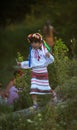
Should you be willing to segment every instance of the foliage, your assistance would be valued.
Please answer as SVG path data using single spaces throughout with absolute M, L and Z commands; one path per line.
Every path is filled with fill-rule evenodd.
M 51 87 L 56 89 L 55 90 L 60 99 L 62 99 L 63 100 L 56 105 L 56 106 L 47 104 L 49 100 L 48 96 L 45 97 L 40 97 L 39 102 L 42 102 L 38 104 L 40 105 L 41 107 L 43 103 L 45 106 L 42 111 L 36 111 L 38 112 L 33 115 L 28 116 L 30 117 L 25 117 L 24 115 L 20 115 L 15 117 L 12 115 L 12 112 L 18 110 L 26 108 L 33 104 L 30 96 L 29 94 L 30 86 L 30 82 L 31 76 L 30 78 L 31 70 L 21 70 L 25 73 L 24 74 L 21 78 L 17 78 L 16 81 L 16 85 L 19 89 L 20 87 L 22 91 L 19 92 L 20 97 L 19 100 L 15 101 L 14 103 L 14 107 L 9 107 L 7 108 L 6 105 L 3 110 L 1 109 L 0 126 L 0 129 L 3 130 L 11 130 L 9 129 L 23 130 L 27 129 L 28 130 L 32 129 L 33 130 L 58 130 L 56 129 L 63 130 L 76 130 L 77 128 L 77 109 L 76 111 L 77 105 L 77 65 L 77 61 L 74 59 L 69 59 L 68 56 L 68 49 L 67 47 L 62 40 L 63 39 L 55 39 L 55 45 L 53 49 L 54 56 L 55 58 L 55 62 L 48 67 L 49 73 L 50 85 L 52 84 L 53 86 Z M 6 111 L 6 107 L 7 109 L 7 111 L 11 114 L 7 115 L 7 113 L 5 116 Z M 2 108 L 4 107 L 2 105 L 0 108 Z M 40 99 L 42 98 L 42 100 Z
M 77 58 L 77 42 L 76 38 L 72 38 L 70 41 L 70 43 L 71 55 L 75 58 Z
M 48 67 L 50 71 L 49 72 L 50 81 L 52 81 L 50 83 L 53 88 L 57 86 L 57 84 L 60 85 L 64 84 L 65 81 L 68 77 L 68 65 L 69 61 L 68 52 L 68 48 L 64 43 L 62 40 L 63 39 L 59 39 L 55 38 L 55 44 L 53 50 L 53 54 L 55 59 L 54 64 L 53 64 Z
M 68 64 L 68 76 L 71 78 L 75 76 L 77 77 L 77 60 L 75 59 L 70 59 L 70 60 Z
M 77 130 L 77 94 L 76 95 L 77 89 L 77 60 L 76 62 L 77 56 L 77 41 L 76 37 L 77 27 L 77 15 L 76 11 L 77 7 L 77 2 L 75 1 L 71 1 L 67 0 L 66 5 L 64 2 L 66 1 L 52 1 L 48 0 L 48 1 L 45 0 L 43 1 L 40 0 L 36 2 L 34 6 L 32 2 L 31 3 L 30 1 L 31 5 L 27 6 L 27 12 L 30 7 L 31 12 L 30 12 L 25 15 L 26 10 L 24 11 L 26 5 L 25 5 L 24 1 L 20 5 L 21 1 L 18 1 L 19 8 L 13 4 L 12 8 L 11 7 L 12 4 L 8 3 L 7 12 L 6 9 L 2 11 L 5 15 L 3 19 L 4 22 L 0 24 L 4 24 L 8 25 L 4 28 L 0 28 L 0 59 L 1 57 L 0 69 L 1 73 L 0 74 L 1 79 L 0 80 L 3 80 L 3 83 L 6 84 L 12 76 L 12 74 L 14 70 L 13 65 L 15 65 L 16 64 L 15 57 L 17 57 L 17 52 L 19 52 L 23 56 L 21 60 L 26 59 L 27 59 L 29 50 L 29 44 L 27 44 L 27 40 L 25 40 L 28 34 L 34 32 L 38 32 L 42 33 L 42 28 L 44 24 L 47 19 L 50 19 L 57 33 L 56 35 L 62 38 L 55 38 L 55 44 L 53 50 L 55 61 L 54 63 L 48 66 L 50 84 L 53 89 L 56 88 L 55 90 L 59 96 L 59 98 L 63 98 L 63 101 L 54 106 L 51 107 L 47 105 L 43 111 L 27 118 L 21 115 L 14 118 L 12 114 L 13 111 L 23 109 L 29 107 L 32 103 L 31 98 L 29 94 L 30 86 L 30 75 L 31 71 L 23 70 L 25 74 L 22 78 L 16 79 L 16 84 L 17 88 L 22 88 L 23 92 L 19 92 L 20 97 L 19 100 L 15 101 L 14 103 L 14 107 L 5 105 L 0 105 L 0 130 L 19 130 L 23 130 L 27 129 L 28 130 L 32 129 L 39 130 L 72 130 Z M 49 101 L 49 99 L 47 96 L 43 98 L 44 100 L 40 99 L 41 103 L 40 105 L 45 103 Z M 20 21 L 24 16 L 24 19 L 21 24 Z M 15 10 L 11 13 L 13 9 L 13 5 Z M 23 10 L 20 9 L 20 8 L 24 6 Z M 18 4 L 16 0 L 15 5 Z M 8 11 L 10 7 L 10 9 L 9 14 Z M 9 19 L 9 17 L 12 13 L 12 15 Z M 14 21 L 14 19 L 19 21 L 16 23 L 18 21 Z M 10 112 L 10 116 L 6 116 L 9 114 Z M 8 19 L 7 17 L 6 13 L 7 14 L 8 14 Z M 17 12 L 19 13 L 15 13 L 15 11 Z M 20 13 L 20 12 L 24 12 L 24 13 Z M 7 53 L 6 51 L 7 48 Z M 68 57 L 73 57 L 71 58 Z
M 23 57 L 20 52 L 17 52 L 17 60 L 18 62 L 22 62 L 23 61 Z
M 69 52 L 69 56 L 73 55 L 76 59 L 77 55 L 76 38 L 76 17 L 76 12 L 75 14 L 77 4 L 73 3 L 73 1 L 67 1 L 67 4 L 64 4 L 64 2 L 58 1 L 53 2 L 53 0 L 52 1 L 48 0 L 49 1 L 39 1 L 35 2 L 35 5 L 31 4 L 31 7 L 29 4 L 29 6 L 31 9 L 31 13 L 27 13 L 24 17 L 24 19 L 20 24 L 20 20 L 18 23 L 13 23 L 12 21 L 10 24 L 8 19 L 6 20 L 8 24 L 7 25 L 5 28 L 1 28 L 0 31 L 0 53 L 1 63 L 0 68 L 1 72 L 0 74 L 1 80 L 0 82 L 3 82 L 4 86 L 5 86 L 12 76 L 12 72 L 14 71 L 13 65 L 17 64 L 16 63 L 15 58 L 17 54 L 18 51 L 20 51 L 24 57 L 25 60 L 28 56 L 29 48 L 29 44 L 27 44 L 27 40 L 25 40 L 28 34 L 34 32 L 38 32 L 42 33 L 42 29 L 44 24 L 47 19 L 51 19 L 50 20 L 55 29 L 57 33 L 55 35 L 62 38 L 64 42 L 64 44 L 66 44 L 70 50 Z M 18 3 L 18 6 L 20 2 L 14 2 L 13 5 Z M 6 51 L 6 47 L 7 49 L 7 54 Z M 45 9 L 42 8 L 46 7 L 45 8 Z M 65 10 L 62 9 L 65 8 Z M 15 13 L 16 12 L 12 12 L 13 13 Z M 17 14 L 18 13 L 14 14 L 17 15 Z M 22 4 L 21 7 L 23 6 Z M 9 12 L 10 13 L 11 13 L 11 11 Z M 66 21 L 67 18 L 67 23 Z M 72 39 L 72 44 L 71 42 Z M 68 9 L 69 7 L 69 11 Z M 5 55 L 6 53 L 6 57 Z M 5 65 L 6 63 L 6 67 Z M 19 10 L 18 11 L 19 13 Z M 20 15 L 19 16 L 20 18 Z M 17 17 L 18 19 L 18 16 Z M 16 17 L 15 18 L 16 20 Z M 74 39 L 76 40 L 73 40 Z
M 22 76 L 18 77 L 16 77 L 15 84 L 19 91 L 19 96 L 20 98 L 14 102 L 14 110 L 18 110 L 23 109 L 29 107 L 32 103 L 31 98 L 29 94 L 30 90 L 30 87 L 31 83 L 30 85 L 31 74 L 31 70 L 21 70 L 24 72 Z
M 57 108 L 58 118 L 57 120 L 59 125 L 63 127 L 65 129 L 71 129 L 72 130 L 73 127 L 75 130 L 76 130 L 77 126 L 77 124 L 76 122 L 74 127 L 73 123 L 77 120 L 77 110 L 76 112 L 77 104 L 77 93 L 76 95 L 77 89 L 77 77 L 72 77 L 71 80 L 66 81 L 64 85 L 62 86 L 57 87 L 57 90 L 60 94 L 64 100 L 64 102 L 63 102 L 59 104 L 58 104 Z
M 5 104 L 0 104 L 0 115 L 3 116 L 5 114 L 13 112 L 13 106 L 8 106 L 8 105 L 4 103 Z
M 55 43 L 53 52 L 56 60 L 57 61 L 59 62 L 59 60 L 63 60 L 66 61 L 68 57 L 66 57 L 68 52 L 68 48 L 65 44 L 62 39 L 59 38 L 59 39 L 55 37 Z

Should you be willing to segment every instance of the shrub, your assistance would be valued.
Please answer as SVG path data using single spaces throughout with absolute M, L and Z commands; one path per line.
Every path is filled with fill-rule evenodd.
M 55 60 L 53 64 L 52 64 L 48 67 L 49 71 L 49 75 L 50 81 L 51 86 L 54 88 L 58 85 L 62 85 L 68 77 L 68 67 L 67 69 L 69 61 L 68 54 L 68 48 L 67 47 L 62 40 L 63 39 L 59 39 L 55 38 L 55 44 L 53 49 L 53 53 Z

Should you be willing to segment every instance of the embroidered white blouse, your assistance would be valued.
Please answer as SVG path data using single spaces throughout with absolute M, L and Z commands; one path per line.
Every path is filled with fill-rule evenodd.
M 29 68 L 29 61 L 25 61 L 21 62 L 21 68 L 26 69 L 31 68 L 35 68 L 39 67 L 37 68 L 42 67 L 46 67 L 50 64 L 54 62 L 54 58 L 49 52 L 50 57 L 46 57 L 48 56 L 44 55 L 48 52 L 46 48 L 44 52 L 44 54 L 42 50 L 38 49 L 37 50 L 33 49 L 31 51 L 31 65 Z

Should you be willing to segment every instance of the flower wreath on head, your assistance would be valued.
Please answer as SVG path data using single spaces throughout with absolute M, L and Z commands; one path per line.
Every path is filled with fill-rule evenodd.
M 27 39 L 30 44 L 31 42 L 32 39 L 36 39 L 41 42 L 43 40 L 41 35 L 38 33 L 32 33 L 34 34 L 29 34 Z

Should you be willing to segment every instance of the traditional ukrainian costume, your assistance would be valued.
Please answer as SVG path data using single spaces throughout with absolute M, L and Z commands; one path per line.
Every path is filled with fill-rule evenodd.
M 52 90 L 49 84 L 48 75 L 47 66 L 52 63 L 54 62 L 54 58 L 50 53 L 50 57 L 49 58 L 45 56 L 45 55 L 42 50 L 43 49 L 32 49 L 31 52 L 31 66 L 29 67 L 29 61 L 25 61 L 21 62 L 21 68 L 28 69 L 26 68 L 32 68 L 32 74 L 31 85 L 30 94 L 42 94 L 40 95 L 45 94 L 51 94 Z M 46 53 L 48 52 L 46 48 L 44 52 Z
M 53 63 L 54 59 L 54 58 L 49 52 L 50 57 L 48 57 L 50 58 L 46 57 L 46 53 L 49 51 L 45 48 L 44 47 L 42 43 L 41 49 L 32 49 L 31 47 L 30 52 L 30 56 L 29 61 L 25 61 L 21 62 L 21 68 L 28 69 L 28 68 L 32 68 L 32 74 L 31 85 L 30 94 L 51 94 L 52 90 L 53 91 L 50 86 L 49 84 L 48 75 L 47 66 L 52 63 Z M 29 43 L 34 42 L 34 40 L 39 40 L 39 43 L 41 40 L 41 42 L 43 41 L 42 36 L 38 33 L 34 33 L 36 34 L 29 34 L 28 37 L 28 41 L 31 42 Z M 32 40 L 33 38 L 33 41 Z

